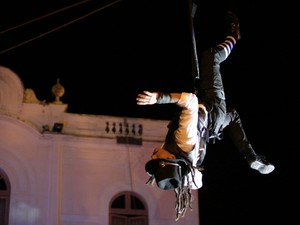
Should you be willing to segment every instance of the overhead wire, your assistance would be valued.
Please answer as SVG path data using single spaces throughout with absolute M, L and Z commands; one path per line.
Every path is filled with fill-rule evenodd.
M 117 0 L 113 2 L 101 7 L 86 14 L 82 16 L 63 24 L 63 25 L 56 27 L 55 28 L 50 30 L 25 41 L 11 47 L 0 51 L 0 55 L 16 48 L 24 45 L 33 41 L 37 39 L 45 36 L 60 29 L 76 22 L 85 18 L 114 5 L 123 0 Z M 0 32 L 0 35 L 16 29 L 29 24 L 45 18 L 58 13 L 90 1 L 92 0 L 84 0 L 84 1 L 77 3 L 74 4 L 63 8 L 47 14 L 32 20 L 26 22 L 11 28 L 5 30 Z
M 85 0 L 65 7 L 50 13 L 44 15 L 33 19 L 20 24 L 15 26 L 2 31 L 0 31 L 0 35 L 4 34 L 8 32 L 12 31 L 24 26 L 40 20 L 56 14 L 69 9 L 74 7 L 85 3 L 92 0 Z

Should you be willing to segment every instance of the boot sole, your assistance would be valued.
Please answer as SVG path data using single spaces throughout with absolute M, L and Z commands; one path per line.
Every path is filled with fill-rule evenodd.
M 250 166 L 251 168 L 256 170 L 260 172 L 262 174 L 268 174 L 272 172 L 275 168 L 273 165 L 266 165 L 260 162 L 256 161 L 252 162 Z

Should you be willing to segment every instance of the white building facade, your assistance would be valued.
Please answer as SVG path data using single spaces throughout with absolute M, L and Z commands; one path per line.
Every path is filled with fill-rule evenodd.
M 184 225 L 199 225 L 198 192 L 193 191 L 194 199 L 192 211 L 188 211 L 184 217 L 175 222 L 175 192 L 162 190 L 156 187 L 145 184 L 149 177 L 144 168 L 145 163 L 149 160 L 154 148 L 162 143 L 166 134 L 168 121 L 139 118 L 126 118 L 101 115 L 95 115 L 75 114 L 67 112 L 67 105 L 59 101 L 58 97 L 56 102 L 50 103 L 41 102 L 36 98 L 33 90 L 25 89 L 17 74 L 5 67 L 0 67 L 0 225 L 169 225 L 173 224 Z

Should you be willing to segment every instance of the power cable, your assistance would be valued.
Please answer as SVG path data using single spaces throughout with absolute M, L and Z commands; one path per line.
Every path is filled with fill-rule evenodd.
M 7 29 L 2 31 L 0 31 L 0 35 L 4 34 L 8 32 L 12 31 L 24 26 L 40 20 L 56 14 L 58 13 L 74 7 L 85 3 L 92 0 L 84 0 L 84 1 L 77 3 L 74 4 L 63 8 L 47 14 L 36 18 L 23 23 L 13 27 Z
M 89 13 L 76 19 L 57 27 L 41 34 L 34 37 L 30 39 L 13 46 L 9 48 L 5 49 L 0 52 L 0 55 L 16 48 L 24 45 L 49 34 L 60 29 L 76 22 L 94 14 L 111 6 L 123 0 L 117 0 L 97 9 L 92 11 Z M 1 32 L 0 33 L 1 34 L 23 26 L 41 19 L 65 10 L 70 8 L 84 3 L 91 0 L 85 0 L 85 1 L 75 4 L 72 5 L 56 11 L 54 12 L 35 19 L 29 21 L 22 24 L 18 25 L 14 27 Z

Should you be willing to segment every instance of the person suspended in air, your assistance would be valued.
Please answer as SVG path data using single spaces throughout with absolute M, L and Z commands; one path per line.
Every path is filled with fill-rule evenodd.
M 276 167 L 255 152 L 246 135 L 239 115 L 235 109 L 231 108 L 226 105 L 224 88 L 220 71 L 220 64 L 227 59 L 236 44 L 241 38 L 239 21 L 236 15 L 229 10 L 226 14 L 226 18 L 228 29 L 224 41 L 209 49 L 203 52 L 200 59 L 200 77 L 196 93 L 186 93 L 188 92 L 177 93 L 151 92 L 146 90 L 138 94 L 136 100 L 138 105 L 167 104 L 177 104 L 181 109 L 180 113 L 175 115 L 168 125 L 168 131 L 166 135 L 164 143 L 160 146 L 154 149 L 151 159 L 146 163 L 145 167 L 146 171 L 150 176 L 148 183 L 152 184 L 155 180 L 158 187 L 165 190 L 174 190 L 176 197 L 176 220 L 184 216 L 187 208 L 191 208 L 192 198 L 192 190 L 198 189 L 202 187 L 202 164 L 205 158 L 207 145 L 223 138 L 223 132 L 228 134 L 239 152 L 243 156 L 250 167 L 262 174 L 270 174 Z

